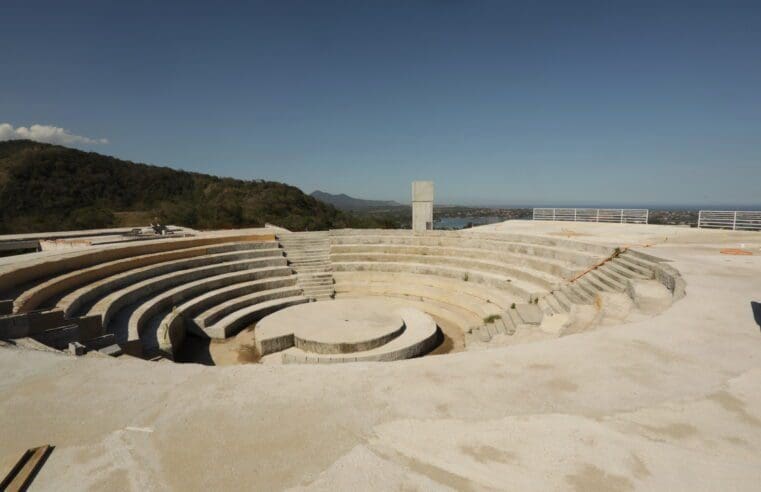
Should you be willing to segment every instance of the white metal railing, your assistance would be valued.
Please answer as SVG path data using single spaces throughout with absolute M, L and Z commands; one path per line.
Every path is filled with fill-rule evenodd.
M 586 208 L 582 209 L 572 208 L 533 208 L 533 220 L 564 221 L 591 222 L 620 223 L 647 224 L 649 216 L 649 209 L 592 209 Z
M 761 230 L 761 211 L 719 211 L 699 210 L 698 228 L 717 228 L 737 230 Z

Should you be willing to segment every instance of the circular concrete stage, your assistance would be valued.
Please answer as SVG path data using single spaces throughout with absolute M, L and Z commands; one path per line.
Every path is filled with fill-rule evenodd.
M 437 328 L 435 322 L 427 315 L 415 309 L 400 307 L 397 303 L 375 298 L 363 298 L 316 302 L 289 307 L 263 318 L 256 326 L 255 333 L 256 345 L 262 355 L 283 350 L 283 362 L 316 362 L 320 363 L 403 359 L 421 355 L 431 350 L 437 342 Z

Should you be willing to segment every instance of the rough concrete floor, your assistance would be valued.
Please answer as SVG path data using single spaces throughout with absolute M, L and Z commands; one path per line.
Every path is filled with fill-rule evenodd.
M 671 260 L 687 281 L 688 296 L 657 317 L 571 336 L 514 346 L 398 362 L 316 366 L 247 365 L 212 367 L 86 356 L 82 358 L 0 347 L 0 466 L 6 469 L 26 448 L 50 442 L 57 447 L 35 482 L 33 490 L 205 490 L 210 489 L 411 490 L 758 490 L 761 478 L 761 329 L 751 314 L 750 301 L 761 301 L 761 233 L 750 240 L 730 234 L 674 233 L 663 227 L 655 234 L 669 238 L 646 251 Z M 608 226 L 571 224 L 583 239 L 617 243 L 652 240 L 650 229 L 621 228 L 615 237 Z M 717 246 L 738 247 L 741 242 L 754 256 L 720 255 Z

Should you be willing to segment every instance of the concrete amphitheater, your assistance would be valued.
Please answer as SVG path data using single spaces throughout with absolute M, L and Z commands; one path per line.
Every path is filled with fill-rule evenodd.
M 40 489 L 140 490 L 149 489 L 443 489 L 612 490 L 657 489 L 754 490 L 761 478 L 760 320 L 754 318 L 751 302 L 761 300 L 761 234 L 646 225 L 511 221 L 464 231 L 342 230 L 296 233 L 277 228 L 198 232 L 143 241 L 65 242 L 42 252 L 0 258 L 0 426 L 0 469 L 10 468 L 23 450 L 48 443 L 57 446 L 33 483 Z M 725 248 L 740 248 L 750 255 L 721 255 Z

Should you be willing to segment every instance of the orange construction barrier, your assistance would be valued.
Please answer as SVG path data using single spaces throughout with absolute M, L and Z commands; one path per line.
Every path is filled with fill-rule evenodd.
M 723 249 L 719 252 L 722 254 L 733 255 L 753 255 L 753 252 L 747 250 L 737 249 Z

